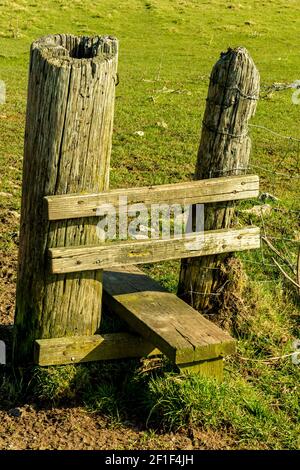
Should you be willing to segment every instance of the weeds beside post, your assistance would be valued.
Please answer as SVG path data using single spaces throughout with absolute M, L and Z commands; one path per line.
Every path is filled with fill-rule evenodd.
M 77 335 L 94 334 L 99 327 L 101 315 L 102 283 L 102 271 L 92 271 L 62 275 L 49 275 L 46 252 L 49 247 L 97 243 L 95 226 L 98 218 L 75 219 L 68 221 L 47 222 L 42 201 L 45 195 L 92 192 L 98 192 L 108 188 L 117 62 L 117 40 L 110 37 L 77 37 L 69 35 L 45 36 L 33 43 L 31 49 L 24 154 L 19 260 L 15 322 L 14 358 L 17 363 L 32 361 L 33 339 Z
M 222 53 L 220 58 L 213 68 L 211 75 L 199 149 L 196 164 L 195 179 L 202 179 L 244 174 L 247 170 L 251 147 L 251 140 L 248 134 L 248 121 L 254 115 L 259 95 L 259 74 L 253 61 L 246 49 L 240 47 L 236 49 L 229 49 L 226 53 Z M 210 305 L 211 294 L 220 287 L 220 274 L 218 268 L 227 255 L 212 255 L 196 258 L 182 259 L 178 289 L 178 295 L 197 310 L 204 311 L 208 309 Z M 234 210 L 234 202 L 207 204 L 205 208 L 205 214 L 204 231 L 231 227 Z

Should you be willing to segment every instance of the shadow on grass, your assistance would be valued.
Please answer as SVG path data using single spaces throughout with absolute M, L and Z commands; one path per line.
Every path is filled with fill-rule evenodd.
M 97 413 L 104 417 L 112 424 L 122 424 L 145 430 L 149 411 L 147 404 L 147 382 L 155 377 L 161 376 L 166 372 L 172 371 L 172 366 L 164 359 L 160 358 L 117 360 L 44 367 L 33 365 L 26 367 L 14 367 L 12 363 L 11 348 L 13 335 L 12 327 L 0 327 L 0 340 L 4 341 L 7 346 L 7 365 L 0 365 L 0 411 L 9 411 L 30 403 L 36 410 L 50 410 L 54 408 L 64 409 L 81 406 L 85 408 L 91 414 Z M 106 321 L 105 329 L 110 329 L 111 325 L 109 316 Z
M 9 364 L 1 369 L 0 390 L 0 410 L 7 410 L 31 403 L 36 409 L 50 410 L 54 408 L 65 409 L 80 406 L 85 408 L 90 414 L 97 414 L 104 418 L 108 425 L 123 425 L 136 430 L 156 429 L 160 433 L 188 429 L 199 428 L 218 432 L 231 437 L 237 448 L 296 449 L 299 445 L 299 425 L 294 418 L 294 414 L 298 408 L 296 402 L 297 397 L 292 397 L 285 403 L 274 405 L 276 392 L 282 393 L 280 387 L 273 394 L 275 366 L 260 373 L 259 384 L 255 384 L 254 377 L 246 378 L 232 370 L 232 374 L 227 374 L 223 383 L 193 374 L 186 376 L 175 374 L 169 362 L 151 359 L 96 362 L 46 367 L 32 366 L 25 369 L 15 369 Z M 291 376 L 278 372 L 278 381 Z M 290 390 L 294 394 L 294 383 L 291 378 Z M 251 369 L 259 373 L 255 362 Z

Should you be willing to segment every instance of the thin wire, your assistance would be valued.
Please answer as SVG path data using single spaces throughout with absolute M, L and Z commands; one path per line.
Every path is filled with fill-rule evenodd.
M 220 292 L 209 293 L 205 292 L 201 292 L 190 290 L 189 291 L 185 291 L 184 294 L 188 293 L 191 294 L 203 295 L 210 296 L 218 296 L 222 293 Z
M 224 170 L 210 170 L 209 176 L 211 179 L 212 175 L 213 175 L 217 173 L 219 174 L 230 173 L 234 171 L 247 171 L 248 169 L 248 167 L 236 167 L 227 170 L 223 169 Z
M 248 127 L 252 127 L 264 130 L 268 132 L 281 138 L 298 142 L 300 142 L 300 139 L 291 136 L 287 136 L 279 133 L 262 125 L 251 124 L 247 124 L 250 126 Z
M 267 234 L 267 237 L 270 239 L 277 240 L 281 240 L 281 241 L 283 240 L 295 243 L 300 243 L 300 240 L 292 239 L 284 237 L 275 237 Z
M 211 178 L 213 174 L 217 173 L 219 174 L 230 173 L 234 171 L 247 171 L 251 168 L 257 168 L 265 171 L 274 174 L 279 177 L 285 177 L 291 179 L 300 179 L 300 175 L 290 175 L 286 173 L 276 172 L 265 167 L 260 166 L 251 164 L 247 167 L 236 167 L 228 169 L 221 169 L 211 170 L 209 174 Z
M 210 127 L 203 119 L 202 123 L 207 130 L 216 134 L 224 135 L 229 136 L 233 138 L 242 138 L 247 136 L 248 134 L 248 128 L 245 133 L 239 134 L 233 134 L 228 132 L 224 132 L 220 131 L 216 128 Z
M 249 264 L 254 264 L 264 266 L 272 267 L 276 267 L 276 265 L 274 264 L 259 262 L 252 261 L 248 260 L 243 260 L 244 263 Z
M 249 165 L 249 168 L 256 168 L 261 169 L 265 171 L 273 174 L 280 177 L 285 177 L 291 179 L 300 179 L 300 175 L 294 176 L 293 174 L 292 176 L 287 174 L 288 173 L 283 173 L 275 172 L 264 167 L 257 165 Z
M 275 357 L 271 357 L 264 359 L 256 359 L 248 358 L 241 356 L 239 356 L 239 358 L 245 361 L 261 362 L 265 362 L 266 363 L 270 361 L 280 360 L 281 359 L 293 356 L 296 353 L 294 352 L 292 353 L 287 354 L 280 356 Z
M 259 90 L 258 90 L 251 95 L 249 95 L 245 93 L 237 86 L 231 87 L 227 87 L 226 85 L 222 86 L 221 84 L 218 84 L 218 87 L 223 89 L 224 90 L 234 90 L 238 92 L 241 97 L 246 99 L 253 100 L 258 100 L 259 98 Z M 209 82 L 210 83 L 216 84 L 215 81 L 214 83 L 211 76 Z
M 219 270 L 222 268 L 216 267 L 218 268 L 214 267 L 201 267 L 198 269 L 203 270 Z M 182 262 L 183 266 L 187 266 L 189 264 L 183 264 Z

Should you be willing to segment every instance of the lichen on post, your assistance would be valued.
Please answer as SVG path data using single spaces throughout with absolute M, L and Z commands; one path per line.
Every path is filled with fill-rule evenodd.
M 97 243 L 96 227 L 97 217 L 64 221 L 48 222 L 43 204 L 43 196 L 73 193 L 99 192 L 108 188 L 118 51 L 117 39 L 110 37 L 79 37 L 61 34 L 42 37 L 31 45 L 24 153 L 19 258 L 15 322 L 14 356 L 17 363 L 32 360 L 34 339 L 44 338 L 94 334 L 99 327 L 101 317 L 102 273 L 97 271 L 63 275 L 50 275 L 46 253 L 48 248 L 59 246 L 70 246 Z
M 195 179 L 203 179 L 246 174 L 248 166 L 251 148 L 251 140 L 248 134 L 248 121 L 254 115 L 259 95 L 259 86 L 260 80 L 259 73 L 251 57 L 246 49 L 241 46 L 221 54 L 220 58 L 214 66 L 211 74 L 205 112 L 203 120 L 201 137 L 196 164 Z M 197 258 L 190 258 L 182 259 L 178 288 L 178 295 L 199 311 L 204 312 L 210 309 L 212 296 L 220 286 L 220 273 L 218 268 L 228 255 L 210 255 Z M 212 230 L 232 227 L 235 202 L 205 204 L 204 209 L 204 230 Z

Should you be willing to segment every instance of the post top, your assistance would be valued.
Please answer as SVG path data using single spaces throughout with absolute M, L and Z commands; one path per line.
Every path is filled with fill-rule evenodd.
M 84 62 L 92 62 L 96 63 L 106 61 L 118 55 L 118 43 L 117 39 L 111 36 L 77 36 L 69 34 L 56 34 L 44 36 L 33 42 L 31 46 L 32 50 L 38 50 L 45 60 L 56 66 L 69 65 L 80 65 Z

